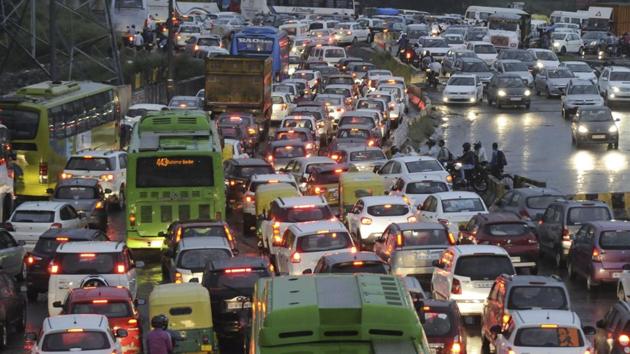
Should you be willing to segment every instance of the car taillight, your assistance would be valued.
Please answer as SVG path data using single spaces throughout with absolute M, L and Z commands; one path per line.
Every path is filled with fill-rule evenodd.
M 453 177 L 450 175 L 449 174 L 446 178 L 447 183 L 452 183 L 453 181 Z
M 135 327 L 138 325 L 138 320 L 136 319 L 129 319 L 127 323 L 128 323 L 128 325 Z
M 621 334 L 618 338 L 618 341 L 620 345 L 624 346 L 628 346 L 629 343 L 630 345 L 630 338 L 629 336 L 625 334 Z
M 178 272 L 177 273 L 176 271 L 175 276 L 174 282 L 177 283 L 182 283 L 182 274 Z
M 104 174 L 99 177 L 99 179 L 103 182 L 113 181 L 114 177 L 114 175 L 112 174 Z
M 116 273 L 121 274 L 127 273 L 126 272 L 126 268 L 125 264 L 122 264 L 120 263 L 116 265 Z
M 592 347 L 590 347 L 586 349 L 584 353 L 585 354 L 594 354 L 594 351 Z
M 68 173 L 64 173 L 66 172 L 62 173 L 61 172 L 60 178 L 63 179 L 69 179 L 73 177 L 73 175 Z
M 98 201 L 95 206 L 96 209 L 103 209 L 104 207 L 104 203 L 102 201 Z
M 592 253 L 592 261 L 595 262 L 601 262 L 602 260 L 602 254 L 605 253 L 597 248 L 593 248 Z
M 245 201 L 249 203 L 253 203 L 255 201 L 255 197 L 253 196 L 246 196 L 245 199 Z
M 369 140 L 368 142 L 368 146 L 371 147 L 373 147 L 375 145 L 375 141 L 373 140 Z
M 272 230 L 273 242 L 274 245 L 280 245 L 282 242 L 282 238 L 280 234 L 280 225 L 278 222 L 274 222 L 272 226 Z
M 449 222 L 447 219 L 438 219 L 438 222 L 446 226 L 448 226 Z
M 39 165 L 39 182 L 42 183 L 47 183 L 48 181 L 48 163 L 46 162 L 40 162 Z
M 372 224 L 372 220 L 371 218 L 363 217 L 362 217 L 360 221 L 361 221 L 361 224 L 366 225 L 370 225 Z
M 274 158 L 272 155 L 268 155 L 267 158 L 267 159 L 269 162 L 273 162 Z
M 452 283 L 451 292 L 453 294 L 460 294 L 462 293 L 461 284 L 459 280 L 457 279 L 453 279 Z
M 516 354 L 516 353 L 511 347 L 507 347 L 507 353 L 510 354 Z
M 326 188 L 324 187 L 322 187 L 316 186 L 314 189 L 315 194 L 318 194 L 326 192 Z
M 50 229 L 60 229 L 62 228 L 62 224 L 60 223 L 53 223 L 52 225 L 51 223 Z
M 415 216 L 409 216 L 407 219 L 408 222 L 411 223 L 415 223 L 417 220 Z
M 300 253 L 296 252 L 291 255 L 291 262 L 294 263 L 299 263 L 301 262 L 301 258 Z
M 195 45 L 194 48 L 195 51 L 199 51 L 200 48 L 199 45 Z
M 562 237 L 563 241 L 570 241 L 570 236 L 569 229 L 567 228 L 563 228 L 562 233 Z
M 411 59 L 411 53 L 409 52 L 406 53 L 406 58 L 409 59 Z
M 60 268 L 59 265 L 55 264 L 52 261 L 49 265 L 48 270 L 50 274 L 58 274 L 60 272 Z
M 451 346 L 451 353 L 453 354 L 457 354 L 461 353 L 462 347 L 460 342 L 456 340 L 456 341 L 453 342 Z
M 128 218 L 129 220 L 130 226 L 135 226 L 136 224 L 136 217 L 134 213 L 131 213 Z
M 12 224 L 8 222 L 4 223 L 4 228 L 8 231 L 15 231 L 15 230 Z
M 253 135 L 255 135 L 257 133 L 255 129 L 253 128 L 248 128 L 248 134 Z

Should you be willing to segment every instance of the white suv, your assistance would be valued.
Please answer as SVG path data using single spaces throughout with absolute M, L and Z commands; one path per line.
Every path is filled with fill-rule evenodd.
M 387 227 L 392 223 L 403 223 L 416 221 L 413 210 L 402 196 L 367 196 L 359 199 L 346 216 L 346 221 L 350 232 L 354 239 L 364 245 L 371 245 L 379 238 Z
M 40 338 L 34 333 L 26 333 L 26 340 L 35 342 L 31 349 L 31 353 L 36 354 L 50 353 L 79 352 L 88 352 L 91 354 L 101 354 L 122 353 L 122 349 L 120 343 L 116 338 L 122 338 L 128 335 L 127 330 L 120 328 L 115 330 L 113 337 L 107 317 L 97 314 L 74 314 L 49 317 L 44 319 Z
M 606 102 L 617 101 L 630 101 L 630 68 L 618 66 L 605 67 L 598 80 L 599 92 L 603 95 Z
M 124 242 L 96 241 L 89 242 L 68 242 L 58 246 L 56 254 L 49 265 L 48 311 L 51 316 L 59 314 L 61 310 L 55 303 L 63 303 L 70 289 L 91 286 L 121 286 L 129 289 L 135 300 L 137 290 L 136 267 L 143 267 L 144 263 L 140 261 L 136 264 L 131 257 L 129 251 Z
M 434 269 L 431 282 L 432 297 L 437 300 L 455 300 L 462 315 L 481 315 L 484 303 L 497 276 L 504 274 L 512 275 L 516 274 L 509 255 L 502 247 L 488 245 L 461 245 L 450 247 L 444 251 L 438 260 L 434 261 Z
M 127 160 L 127 154 L 123 151 L 114 151 L 110 150 L 106 151 L 95 150 L 81 153 L 70 157 L 61 175 L 61 179 L 78 178 L 83 178 L 98 179 L 105 192 L 105 197 L 111 205 L 115 205 L 124 210 L 125 197 L 124 196 L 125 191 Z
M 325 221 L 298 223 L 290 226 L 284 234 L 282 238 L 282 244 L 277 248 L 276 267 L 280 273 L 287 273 L 291 275 L 310 274 L 323 254 L 328 254 L 342 252 L 356 252 L 356 248 L 348 232 L 343 224 L 339 221 L 332 221 Z

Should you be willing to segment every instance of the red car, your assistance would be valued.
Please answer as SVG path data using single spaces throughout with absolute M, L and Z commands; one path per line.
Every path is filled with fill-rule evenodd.
M 64 304 L 57 302 L 52 305 L 56 307 L 62 307 L 62 314 L 101 314 L 108 318 L 110 327 L 114 332 L 120 328 L 127 330 L 128 336 L 123 338 L 119 338 L 124 354 L 137 354 L 142 353 L 142 335 L 140 321 L 140 315 L 136 308 L 136 303 L 132 298 L 130 291 L 126 288 L 120 287 L 97 287 L 95 288 L 77 288 L 71 290 Z
M 468 224 L 464 225 L 460 225 L 459 240 L 460 244 L 469 244 L 492 245 L 499 246 L 505 249 L 509 254 L 516 268 L 528 268 L 531 274 L 537 274 L 538 266 L 538 261 L 540 250 L 538 240 L 536 236 L 528 225 L 526 221 L 522 220 L 517 214 L 510 212 L 494 212 L 487 214 L 478 214 L 472 217 Z
M 466 335 L 462 318 L 455 301 L 429 300 L 423 300 L 422 312 L 419 315 L 432 353 L 439 354 L 466 354 Z

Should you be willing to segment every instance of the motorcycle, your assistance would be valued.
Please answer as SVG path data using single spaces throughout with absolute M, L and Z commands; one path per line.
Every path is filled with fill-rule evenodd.
M 468 178 L 462 179 L 461 175 L 462 163 L 458 161 L 454 161 L 445 163 L 445 168 L 452 178 L 453 182 L 453 189 L 467 189 L 471 186 L 477 193 L 482 193 L 488 190 L 488 177 L 489 173 L 485 164 L 479 164 L 469 172 Z
M 435 72 L 429 68 L 428 69 L 427 67 L 426 72 L 427 83 L 434 88 L 437 88 L 439 81 L 438 77 L 439 73 Z

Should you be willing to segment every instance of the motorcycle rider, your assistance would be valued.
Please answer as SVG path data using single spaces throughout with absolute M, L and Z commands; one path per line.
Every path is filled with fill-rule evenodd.
M 147 336 L 147 347 L 149 354 L 171 354 L 173 351 L 173 339 L 171 335 L 167 330 L 168 326 L 168 319 L 164 314 L 154 316 L 151 320 L 151 325 L 153 329 Z
M 473 146 L 475 155 L 476 155 L 478 163 L 479 163 L 483 164 L 488 162 L 485 149 L 483 147 L 481 142 L 477 141 Z
M 399 38 L 397 43 L 398 45 L 398 56 L 400 60 L 405 60 L 404 55 L 409 45 L 408 35 L 404 32 L 402 32 Z
M 439 62 L 435 61 L 431 53 L 427 50 L 428 51 L 423 52 L 423 56 L 421 62 L 421 67 L 426 71 L 428 84 L 436 87 L 439 82 L 438 78 L 442 68 Z
M 463 150 L 463 154 L 458 159 L 462 164 L 461 173 L 461 177 L 463 180 L 470 181 L 471 173 L 477 165 L 477 158 L 475 154 L 471 149 L 471 144 L 467 142 L 462 145 Z
M 438 142 L 438 144 L 439 150 L 437 156 L 438 161 L 444 164 L 451 161 L 453 157 L 451 152 L 450 151 L 445 145 L 445 141 L 441 138 Z

